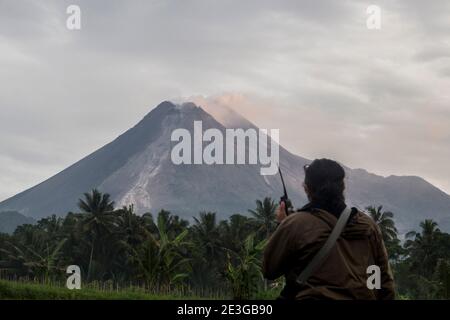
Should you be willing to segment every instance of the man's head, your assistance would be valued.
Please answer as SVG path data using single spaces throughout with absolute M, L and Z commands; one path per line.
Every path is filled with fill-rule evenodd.
M 310 201 L 325 208 L 337 206 L 345 201 L 344 196 L 345 183 L 344 185 L 345 172 L 341 165 L 335 161 L 327 159 L 316 159 L 311 164 L 304 167 L 305 172 L 304 189 Z

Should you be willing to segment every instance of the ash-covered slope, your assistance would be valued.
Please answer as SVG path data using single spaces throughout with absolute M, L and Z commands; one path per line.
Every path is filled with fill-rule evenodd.
M 229 109 L 227 119 L 216 120 L 201 108 L 191 103 L 176 105 L 170 102 L 162 102 L 135 126 L 110 143 L 56 175 L 36 186 L 0 203 L 0 211 L 14 210 L 34 218 L 44 217 L 51 214 L 64 215 L 69 211 L 76 210 L 77 199 L 84 193 L 94 188 L 110 193 L 117 206 L 133 203 L 138 212 L 156 211 L 163 208 L 171 211 L 185 218 L 190 218 L 201 210 L 216 211 L 222 219 L 234 213 L 246 213 L 248 208 L 253 208 L 255 200 L 268 196 L 277 199 L 281 194 L 281 184 L 278 176 L 260 176 L 260 165 L 174 165 L 169 157 L 173 143 L 170 138 L 172 131 L 179 128 L 184 128 L 192 132 L 194 120 L 202 120 L 203 129 L 216 128 L 223 132 L 226 128 L 256 128 L 252 123 Z M 400 231 L 404 232 L 417 227 L 420 221 L 426 218 L 432 218 L 439 222 L 443 230 L 450 230 L 450 196 L 418 177 L 405 177 L 391 176 L 386 178 L 369 173 L 362 169 L 347 169 L 347 197 L 349 202 L 362 208 L 368 205 L 383 205 L 386 209 L 394 212 Z M 296 207 L 303 205 L 306 200 L 302 189 L 303 167 L 309 160 L 292 154 L 280 146 L 280 162 L 286 182 L 289 194 Z
M 161 129 L 161 122 L 172 110 L 163 106 L 171 106 L 171 103 L 164 102 L 135 126 L 113 141 L 66 169 L 47 180 L 15 196 L 0 203 L 0 211 L 7 210 L 16 210 L 28 216 L 38 218 L 54 214 L 63 215 L 69 210 L 75 209 L 77 200 L 83 193 L 101 185 L 103 181 L 109 177 L 126 164 L 129 159 L 142 152 L 145 147 L 156 140 Z
M 193 131 L 193 123 L 197 120 L 202 121 L 203 129 L 216 128 L 223 132 L 225 128 L 201 108 L 191 103 L 176 105 L 169 102 L 163 102 L 154 109 L 138 124 L 110 143 L 56 175 L 36 186 L 0 203 L 0 211 L 14 210 L 35 218 L 45 217 L 51 214 L 64 215 L 69 211 L 76 210 L 77 199 L 81 197 L 83 193 L 95 188 L 111 194 L 117 205 L 134 204 L 138 212 L 155 211 L 163 208 L 175 212 L 183 217 L 189 218 L 202 210 L 216 211 L 223 217 L 239 212 L 245 213 L 248 208 L 253 208 L 255 200 L 268 195 L 276 196 L 280 195 L 281 185 L 277 176 L 266 178 L 260 175 L 260 165 L 174 165 L 170 158 L 172 143 L 170 137 L 173 129 L 184 128 Z M 294 200 L 300 203 L 301 196 L 298 188 L 294 191 L 293 184 L 294 178 L 289 179 L 289 175 L 296 175 L 297 168 L 286 163 L 285 173 Z M 283 168 L 283 159 L 296 156 L 281 156 Z

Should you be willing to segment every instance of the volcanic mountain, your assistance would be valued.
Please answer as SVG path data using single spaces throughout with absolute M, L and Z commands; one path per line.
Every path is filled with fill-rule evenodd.
M 203 109 L 192 103 L 176 104 L 167 101 L 158 105 L 136 125 L 108 144 L 45 181 L 0 203 L 0 211 L 15 211 L 36 219 L 54 214 L 62 216 L 68 212 L 77 210 L 77 201 L 84 193 L 96 188 L 105 193 L 109 193 L 117 206 L 133 204 L 138 213 L 150 212 L 155 213 L 161 209 L 169 210 L 183 218 L 190 219 L 201 211 L 215 211 L 221 219 L 235 213 L 245 214 L 248 209 L 255 207 L 255 200 L 269 196 L 276 199 L 283 193 L 279 175 L 267 176 L 260 175 L 260 165 L 175 165 L 171 159 L 171 150 L 175 143 L 170 140 L 173 130 L 183 128 L 193 133 L 194 121 L 202 121 L 203 130 L 215 128 L 223 132 L 228 128 L 257 128 L 250 122 L 229 109 L 226 120 L 213 117 Z M 347 200 L 353 205 L 363 208 L 369 205 L 383 205 L 384 209 L 393 211 L 400 231 L 405 232 L 418 227 L 419 222 L 427 218 L 435 219 L 443 230 L 450 230 L 450 196 L 419 177 L 413 176 L 394 176 L 384 177 L 370 173 L 362 169 L 351 169 L 346 167 Z M 302 190 L 303 166 L 311 161 L 292 154 L 281 146 L 278 155 L 289 195 L 297 208 L 307 201 Z

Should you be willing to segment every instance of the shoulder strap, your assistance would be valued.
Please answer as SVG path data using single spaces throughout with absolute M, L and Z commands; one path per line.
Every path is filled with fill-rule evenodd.
M 342 232 L 350 216 L 352 209 L 348 206 L 341 212 L 340 216 L 331 233 L 325 243 L 298 277 L 296 282 L 301 285 L 304 285 L 308 279 L 316 270 L 322 263 L 328 255 Z

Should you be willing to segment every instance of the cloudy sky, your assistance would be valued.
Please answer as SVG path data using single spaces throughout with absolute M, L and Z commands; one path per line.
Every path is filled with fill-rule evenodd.
M 351 167 L 361 167 L 381 175 L 419 175 L 450 193 L 450 1 L 395 0 L 377 1 L 226 0 L 62 1 L 0 0 L 0 201 L 51 176 L 105 144 L 133 125 L 162 100 L 193 100 L 210 106 L 229 105 L 263 128 L 280 128 L 280 142 L 291 151 L 308 158 L 332 157 Z M 81 31 L 71 31 L 66 28 L 66 9 L 71 3 L 81 7 Z M 373 3 L 381 8 L 381 30 L 368 30 L 366 9 Z

